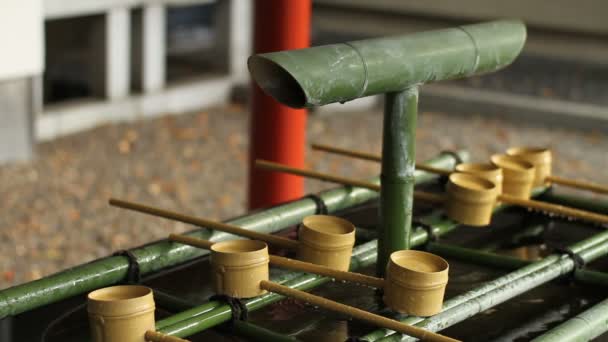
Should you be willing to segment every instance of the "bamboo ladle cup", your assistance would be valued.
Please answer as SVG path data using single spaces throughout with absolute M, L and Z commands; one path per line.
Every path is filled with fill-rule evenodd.
M 513 156 L 520 158 L 532 163 L 537 169 L 537 178 L 534 185 L 539 186 L 548 183 L 553 183 L 582 190 L 585 190 L 601 194 L 608 194 L 608 186 L 606 186 L 582 180 L 575 180 L 551 175 L 551 153 L 550 149 L 530 147 L 516 147 L 507 149 L 507 154 Z M 311 144 L 312 149 L 350 157 L 372 161 L 381 162 L 381 156 L 374 154 L 346 149 L 331 146 L 322 144 Z M 421 164 L 416 164 L 416 169 L 442 175 L 449 175 L 452 171 Z
M 269 254 L 269 263 L 273 265 L 303 272 L 316 274 L 365 285 L 376 288 L 382 288 L 384 284 L 384 279 L 357 273 L 338 270 L 325 266 L 306 262 L 289 258 Z M 209 250 L 217 243 L 203 239 L 177 234 L 170 234 L 168 240 L 192 246 Z
M 107 342 L 111 341 L 132 342 L 148 341 L 153 342 L 188 342 L 188 340 L 154 331 L 155 317 L 155 306 L 152 289 L 137 285 L 121 285 L 97 289 L 89 293 L 87 309 L 93 342 Z
M 553 183 L 578 189 L 585 190 L 601 194 L 608 194 L 608 186 L 605 186 L 587 181 L 570 179 L 557 176 L 551 175 L 552 165 L 552 154 L 550 149 L 537 147 L 514 147 L 507 149 L 506 154 L 512 156 L 518 157 L 531 163 L 536 167 L 536 172 L 535 185 L 539 186 L 548 183 Z
M 496 199 L 502 203 L 520 206 L 536 210 L 538 210 L 603 224 L 608 223 L 608 215 L 604 215 L 560 205 L 527 199 L 523 199 L 513 196 L 505 194 L 497 194 Z M 316 179 L 365 188 L 375 191 L 381 191 L 380 185 L 364 181 L 322 173 L 310 170 L 290 167 L 285 165 L 263 160 L 255 160 L 255 166 L 264 169 L 288 173 Z M 443 195 L 419 191 L 414 191 L 413 195 L 415 199 L 436 204 L 445 204 L 447 198 Z M 482 226 L 489 224 L 489 222 L 481 224 L 476 222 L 468 222 L 460 221 L 464 224 Z
M 251 281 L 259 281 L 259 288 L 263 291 L 268 291 L 295 298 L 329 310 L 337 312 L 415 337 L 423 340 L 444 342 L 457 340 L 396 321 L 333 301 L 301 291 L 293 289 L 268 281 L 267 274 L 249 279 L 249 286 L 253 285 Z M 339 271 L 327 267 L 273 255 L 267 255 L 270 264 L 294 270 L 331 277 L 335 279 L 353 282 L 377 288 L 384 288 L 384 279 L 351 272 Z M 210 241 L 181 235 L 171 234 L 169 240 L 201 248 L 210 249 L 216 244 Z M 223 244 L 231 241 L 216 243 Z M 236 240 L 242 242 L 243 240 Z
M 110 199 L 108 204 L 115 206 L 153 215 L 229 233 L 265 242 L 271 245 L 297 251 L 298 258 L 310 262 L 320 264 L 337 269 L 348 270 L 352 250 L 355 240 L 355 227 L 349 222 L 338 217 L 323 215 L 312 215 L 305 218 L 302 223 L 299 241 L 268 234 L 260 233 L 228 224 L 182 214 L 141 204 L 115 199 Z

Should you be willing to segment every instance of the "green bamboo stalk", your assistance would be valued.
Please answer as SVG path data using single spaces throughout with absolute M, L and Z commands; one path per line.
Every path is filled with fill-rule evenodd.
M 517 269 L 531 264 L 532 262 L 514 257 L 476 250 L 472 249 L 448 244 L 430 242 L 426 247 L 429 252 L 440 255 L 445 258 L 453 258 L 465 262 L 494 268 L 509 269 Z
M 530 237 L 537 237 L 543 234 L 546 229 L 546 223 L 544 224 L 532 224 L 520 231 L 511 235 L 509 239 L 510 242 L 516 242 L 522 239 Z M 477 250 L 489 252 L 493 251 L 497 249 L 501 246 L 504 241 L 492 241 L 485 244 L 481 246 Z
M 608 201 L 602 198 L 594 198 L 584 197 L 566 194 L 561 194 L 551 191 L 544 194 L 541 198 L 542 201 L 550 202 L 581 209 L 595 212 L 603 214 L 608 214 Z
M 376 274 L 381 278 L 384 274 L 389 257 L 392 252 L 399 250 L 409 249 L 413 201 L 415 161 L 415 146 L 418 93 L 416 86 L 398 93 L 387 93 L 384 112 L 383 144 L 381 174 L 381 185 L 379 214 L 378 253 Z
M 527 266 L 520 268 L 515 271 L 484 284 L 468 292 L 445 301 L 443 307 L 443 312 L 449 310 L 501 287 L 509 284 L 520 278 L 526 277 L 535 272 L 556 263 L 561 259 L 561 255 L 551 255 L 541 260 L 533 263 Z M 363 339 L 367 341 L 377 341 L 381 340 L 385 337 L 390 336 L 390 338 L 383 341 L 395 341 L 400 340 L 402 334 L 396 334 L 392 331 L 387 329 L 378 329 L 364 336 Z M 605 232 L 582 241 L 572 246 L 573 252 L 578 253 L 583 249 L 591 247 L 598 243 L 608 241 L 608 236 Z M 402 322 L 409 324 L 416 324 L 423 321 L 425 318 L 417 317 L 403 317 Z
M 167 310 L 171 312 L 179 312 L 190 309 L 194 306 L 191 301 L 181 298 L 175 296 L 158 289 L 153 289 L 153 293 L 155 305 L 157 308 L 161 308 Z
M 608 331 L 608 303 L 608 298 L 563 323 L 531 341 L 536 342 L 561 342 L 584 341 L 589 341 L 599 336 Z
M 248 66 L 253 78 L 262 89 L 280 102 L 295 108 L 341 102 L 376 94 L 396 92 L 428 82 L 460 78 L 497 70 L 511 63 L 521 51 L 526 38 L 526 29 L 522 22 L 504 20 L 399 36 L 373 39 L 256 55 L 249 58 Z
M 401 321 L 410 324 L 414 324 L 427 330 L 436 331 L 444 329 L 487 309 L 502 303 L 531 289 L 555 279 L 572 271 L 574 267 L 574 261 L 566 255 L 551 255 L 544 259 L 524 267 L 487 283 L 471 291 L 453 298 L 445 302 L 443 311 L 436 315 L 425 319 L 418 317 L 407 317 Z M 586 263 L 608 254 L 608 230 L 593 236 L 575 244 L 570 247 L 573 252 L 579 254 Z M 395 341 L 410 340 L 409 337 L 386 330 L 379 330 L 365 336 L 366 341 Z
M 454 259 L 478 265 L 494 268 L 513 270 L 532 264 L 534 261 L 520 259 L 515 257 L 487 252 L 451 245 L 440 243 L 430 243 L 426 246 L 428 251 L 439 255 L 445 258 Z M 577 269 L 574 274 L 574 279 L 583 284 L 597 286 L 608 286 L 608 273 L 601 272 L 583 269 Z
M 249 322 L 241 321 L 240 320 L 233 323 L 232 328 L 238 335 L 249 338 L 250 340 L 267 342 L 296 342 L 300 340 L 293 337 L 280 334 L 258 326 Z M 156 306 L 174 313 L 190 309 L 196 306 L 191 302 L 174 296 L 157 289 L 154 289 L 154 298 Z M 156 330 L 163 328 L 156 324 Z

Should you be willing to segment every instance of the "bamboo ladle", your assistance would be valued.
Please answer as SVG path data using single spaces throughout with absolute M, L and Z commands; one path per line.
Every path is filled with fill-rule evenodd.
M 260 233 L 250 230 L 244 229 L 240 227 L 228 224 L 205 219 L 182 214 L 175 212 L 128 201 L 113 198 L 108 201 L 110 205 L 139 212 L 170 219 L 177 221 L 224 232 L 266 242 L 272 245 L 292 250 L 296 250 L 299 244 L 298 241 L 269 234 Z
M 432 332 L 396 321 L 321 297 L 310 294 L 306 292 L 294 289 L 266 280 L 261 280 L 259 284 L 261 289 L 267 291 L 298 299 L 329 310 L 340 313 L 386 328 L 424 340 L 441 342 L 458 341 L 449 337 Z M 366 285 L 377 288 L 382 288 L 384 285 L 384 279 L 369 276 L 353 272 L 339 271 L 327 267 L 273 255 L 269 255 L 269 263 L 275 265 L 299 271 L 331 277 L 340 280 L 344 280 Z M 181 235 L 171 234 L 169 240 L 205 249 L 210 249 L 215 243 L 205 240 Z
M 349 266 L 353 247 L 355 240 L 355 226 L 351 223 L 338 217 L 323 215 L 314 215 L 304 218 L 300 232 L 299 241 L 268 234 L 261 233 L 241 228 L 237 226 L 182 214 L 141 204 L 115 199 L 109 199 L 110 205 L 132 210 L 195 225 L 229 233 L 265 242 L 271 245 L 297 251 L 298 258 L 312 263 L 322 264 L 336 269 L 347 270 Z
M 547 173 L 540 182 L 541 183 L 548 182 L 578 189 L 585 190 L 601 194 L 608 194 L 608 187 L 603 185 L 581 180 L 575 180 L 552 175 Z M 311 144 L 312 149 L 355 158 L 378 162 L 381 162 L 382 157 L 375 154 L 341 148 L 331 146 L 322 144 Z M 416 169 L 422 170 L 428 172 L 443 175 L 448 175 L 453 171 L 437 168 L 422 164 L 416 164 Z M 525 154 L 516 152 L 524 148 L 508 149 L 507 154 L 518 157 L 531 162 L 536 165 L 530 158 L 526 158 Z M 533 151 L 541 149 L 527 149 Z
M 560 205 L 533 200 L 519 198 L 509 195 L 503 194 L 499 194 L 496 199 L 502 203 L 520 206 L 532 209 L 539 210 L 589 221 L 603 224 L 608 223 L 608 215 L 604 215 Z M 382 186 L 369 182 L 327 174 L 305 169 L 291 167 L 281 164 L 263 160 L 255 160 L 255 166 L 264 169 L 288 173 L 316 179 L 365 188 L 375 191 L 380 191 Z M 419 191 L 414 191 L 413 195 L 415 199 L 436 204 L 444 204 L 447 198 L 443 195 Z M 471 223 L 464 222 L 466 225 Z

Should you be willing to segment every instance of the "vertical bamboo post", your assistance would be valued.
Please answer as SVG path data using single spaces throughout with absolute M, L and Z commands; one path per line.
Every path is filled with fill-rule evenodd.
M 384 111 L 383 130 L 383 139 L 381 173 L 381 190 L 380 195 L 378 247 L 377 268 L 376 272 L 378 276 L 383 277 L 390 253 L 399 250 L 409 249 L 414 183 L 415 159 L 415 139 L 418 97 L 418 90 L 415 86 L 402 91 L 387 93 Z

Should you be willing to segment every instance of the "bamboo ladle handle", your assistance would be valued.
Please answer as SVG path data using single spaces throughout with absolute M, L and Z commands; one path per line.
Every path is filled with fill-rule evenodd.
M 208 240 L 177 234 L 169 234 L 168 240 L 181 243 L 183 244 L 208 250 L 211 250 L 212 245 L 216 243 Z
M 157 216 L 212 229 L 266 242 L 271 245 L 294 250 L 299 246 L 297 241 L 269 234 L 260 233 L 253 231 L 244 229 L 240 227 L 228 224 L 190 216 L 174 212 L 137 203 L 116 199 L 110 199 L 109 204 L 113 206 L 136 211 L 152 215 Z
M 382 158 L 381 156 L 374 154 L 335 147 L 327 145 L 321 144 L 312 144 L 311 147 L 315 150 L 323 151 L 346 156 L 372 161 L 381 162 Z M 423 164 L 416 163 L 416 169 L 436 174 L 445 175 L 449 175 L 452 171 L 446 169 L 438 168 Z
M 602 223 L 608 223 L 608 215 L 604 215 L 560 205 L 532 200 L 519 198 L 504 194 L 498 196 L 497 199 L 505 203 L 555 213 L 593 222 Z M 302 176 L 344 184 L 363 187 L 376 191 L 380 191 L 380 186 L 376 184 L 358 180 L 331 175 L 309 170 L 294 168 L 271 162 L 260 160 L 256 160 L 256 166 L 272 170 L 296 174 Z M 443 195 L 419 191 L 414 191 L 414 197 L 415 199 L 437 204 L 444 203 L 447 199 Z
M 359 187 L 379 192 L 381 190 L 381 186 L 370 182 L 327 174 L 311 170 L 291 167 L 278 163 L 258 159 L 255 162 L 255 166 L 267 170 L 283 172 L 316 179 L 347 185 Z M 443 203 L 445 200 L 443 196 L 427 192 L 414 191 L 414 198 L 433 203 Z
M 384 288 L 384 279 L 366 275 L 360 273 L 337 270 L 329 267 L 288 258 L 274 255 L 269 255 L 269 262 L 273 265 L 293 270 L 325 276 L 342 281 L 346 281 L 365 285 L 376 288 Z
M 146 341 L 151 342 L 190 342 L 190 340 L 186 340 L 181 338 L 169 335 L 155 331 L 150 330 L 145 333 L 145 337 Z
M 598 184 L 586 181 L 576 180 L 550 175 L 545 178 L 545 180 L 554 183 L 565 186 L 589 191 L 601 194 L 608 194 L 608 186 Z M 381 162 L 381 156 L 369 153 L 341 148 L 320 144 L 311 144 L 313 149 L 350 157 L 372 161 Z M 452 172 L 445 169 L 437 168 L 421 164 L 417 164 L 415 168 L 437 174 L 448 175 Z
M 269 263 L 276 266 L 298 271 L 330 277 L 336 279 L 365 285 L 377 288 L 383 288 L 384 284 L 384 279 L 353 272 L 349 272 L 337 270 L 324 266 L 274 255 L 269 255 Z M 209 250 L 214 243 L 210 241 L 188 236 L 173 234 L 169 234 L 169 240 Z
M 576 188 L 593 192 L 601 194 L 608 194 L 608 187 L 594 183 L 586 181 L 569 179 L 557 176 L 552 176 L 550 175 L 545 178 L 547 181 L 565 186 L 570 187 Z
M 264 290 L 300 300 L 322 308 L 347 315 L 351 317 L 371 323 L 375 325 L 389 329 L 418 338 L 425 341 L 440 342 L 454 342 L 458 340 L 413 326 L 403 323 L 350 306 L 339 303 L 322 297 L 316 296 L 306 292 L 294 289 L 268 281 L 260 281 L 260 287 Z
M 498 200 L 504 203 L 544 211 L 576 218 L 583 220 L 604 224 L 608 222 L 608 215 L 605 215 L 583 210 L 556 204 L 533 200 L 527 199 L 522 199 L 506 194 L 498 195 Z

